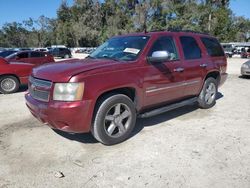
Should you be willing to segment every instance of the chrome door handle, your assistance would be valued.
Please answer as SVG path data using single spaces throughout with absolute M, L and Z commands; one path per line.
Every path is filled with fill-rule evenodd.
M 200 67 L 207 67 L 207 64 L 200 64 Z
M 174 69 L 174 72 L 183 72 L 184 70 L 184 68 L 180 68 L 182 67 Z

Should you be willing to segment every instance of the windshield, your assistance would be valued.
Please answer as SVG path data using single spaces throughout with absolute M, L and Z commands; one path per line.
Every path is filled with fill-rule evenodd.
M 19 53 L 16 52 L 14 53 L 13 53 L 5 57 L 7 59 L 11 59 L 15 58 L 15 56 Z
M 90 54 L 89 58 L 95 58 L 100 59 L 104 58 L 116 60 L 131 61 L 136 60 L 146 44 L 149 38 L 149 36 L 128 36 L 124 37 L 120 37 L 112 38 L 97 48 L 94 52 Z

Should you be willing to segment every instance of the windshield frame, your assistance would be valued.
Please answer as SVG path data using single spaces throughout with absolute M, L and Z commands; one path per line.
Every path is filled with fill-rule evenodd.
M 97 59 L 108 59 L 116 61 L 120 61 L 131 62 L 138 60 L 141 55 L 146 48 L 146 47 L 148 44 L 150 40 L 151 36 L 149 35 L 145 35 L 141 34 L 143 35 L 128 35 L 116 36 L 111 38 L 107 40 L 99 46 L 97 47 L 95 51 L 94 50 L 91 54 L 90 53 L 88 57 L 90 58 Z M 137 53 L 135 58 L 130 60 L 131 59 L 121 59 L 113 57 L 103 56 L 105 57 L 96 57 L 92 55 L 104 45 L 110 41 L 115 39 L 130 38 L 132 37 L 139 38 L 145 37 L 146 42 L 145 43 L 142 47 L 138 53 Z M 123 50 L 124 51 L 126 48 Z

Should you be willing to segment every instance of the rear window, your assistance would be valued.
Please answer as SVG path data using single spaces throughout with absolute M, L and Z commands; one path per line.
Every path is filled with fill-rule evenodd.
M 196 41 L 193 37 L 185 36 L 181 37 L 180 38 L 181 43 L 183 50 L 185 59 L 189 60 L 190 59 L 197 59 L 201 58 L 201 50 L 198 45 Z
M 209 38 L 203 37 L 201 39 L 202 42 L 206 48 L 208 55 L 212 57 L 224 56 L 224 52 L 222 48 L 217 40 L 218 39 L 213 38 Z

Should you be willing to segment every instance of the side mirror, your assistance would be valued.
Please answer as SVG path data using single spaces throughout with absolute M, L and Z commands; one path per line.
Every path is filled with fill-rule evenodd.
M 151 54 L 153 55 L 147 58 L 149 62 L 154 63 L 158 63 L 163 62 L 169 60 L 170 56 L 169 52 L 167 51 L 156 51 Z

